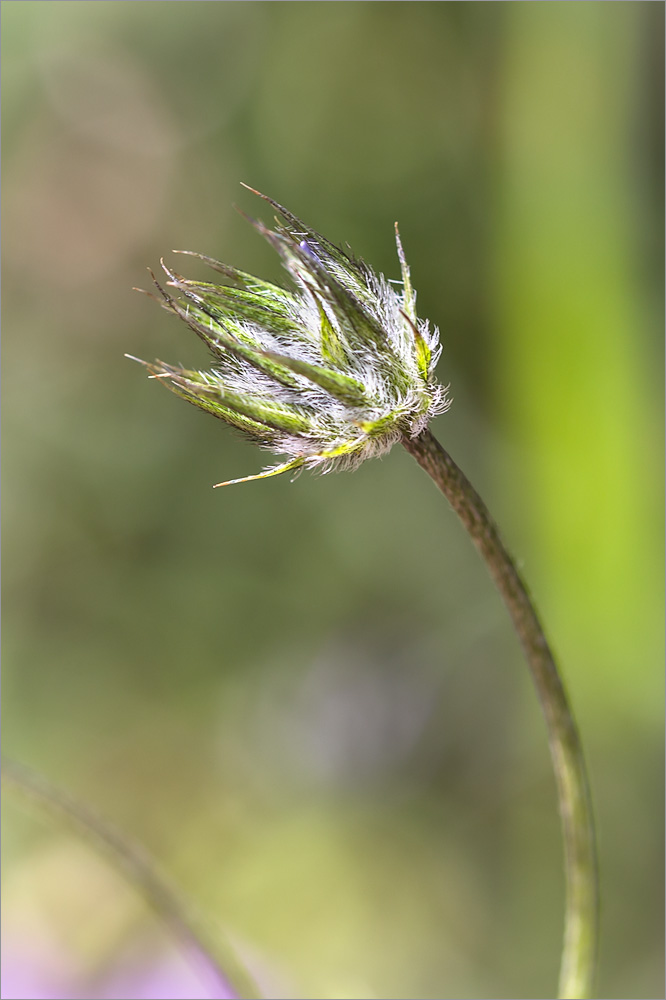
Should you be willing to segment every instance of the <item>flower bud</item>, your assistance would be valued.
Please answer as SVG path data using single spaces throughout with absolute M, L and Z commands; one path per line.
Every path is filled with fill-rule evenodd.
M 368 458 L 387 452 L 401 438 L 418 436 L 434 415 L 448 409 L 446 391 L 433 377 L 440 351 L 438 330 L 416 317 L 414 292 L 396 224 L 395 235 L 402 276 L 398 291 L 361 261 L 332 244 L 270 198 L 259 195 L 280 213 L 273 231 L 255 220 L 249 220 L 280 255 L 294 285 L 289 291 L 200 254 L 183 251 L 201 259 L 228 280 L 224 285 L 188 280 L 161 262 L 167 280 L 164 288 L 153 278 L 163 306 L 183 320 L 209 347 L 214 361 L 208 371 L 191 370 L 158 362 L 142 362 L 154 377 L 185 399 L 237 428 L 263 447 L 287 457 L 287 461 L 255 475 L 216 485 L 227 485 L 306 468 L 322 472 L 355 467 Z

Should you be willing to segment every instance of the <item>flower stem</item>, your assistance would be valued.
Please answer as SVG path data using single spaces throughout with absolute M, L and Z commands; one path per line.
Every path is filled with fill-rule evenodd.
M 506 605 L 525 654 L 545 719 L 557 787 L 564 842 L 566 885 L 565 929 L 558 996 L 570 1000 L 590 997 L 593 984 L 597 952 L 598 922 L 598 875 L 595 836 L 590 793 L 580 738 L 560 675 L 528 592 L 485 504 L 467 478 L 427 428 L 415 438 L 404 438 L 402 443 L 443 493 L 460 519 L 487 567 Z

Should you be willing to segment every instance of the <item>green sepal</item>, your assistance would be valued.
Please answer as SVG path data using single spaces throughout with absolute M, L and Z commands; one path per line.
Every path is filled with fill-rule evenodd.
M 172 252 L 194 257 L 201 260 L 214 270 L 246 288 L 259 294 L 277 298 L 291 298 L 290 293 L 280 287 L 249 274 L 206 255 L 192 251 L 176 250 Z
M 347 353 L 341 338 L 328 317 L 320 298 L 314 295 L 320 318 L 321 351 L 322 355 L 326 360 L 338 365 L 343 365 L 347 363 Z
M 250 395 L 233 392 L 214 380 L 214 376 L 206 378 L 200 373 L 182 369 L 170 376 L 186 391 L 191 392 L 191 401 L 196 405 L 201 405 L 200 401 L 206 401 L 209 405 L 217 407 L 222 411 L 230 411 L 248 418 L 257 423 L 281 432 L 293 434 L 306 433 L 312 429 L 312 415 L 304 412 L 304 408 L 297 408 L 255 395 Z
M 417 363 L 419 371 L 425 383 L 428 381 L 431 356 L 431 352 L 430 348 L 420 332 L 415 326 L 415 347 L 417 359 Z
M 355 341 L 361 346 L 375 350 L 392 351 L 391 346 L 385 332 L 379 323 L 365 308 L 352 291 L 330 273 L 317 259 L 314 251 L 304 248 L 282 235 L 270 231 L 260 223 L 255 223 L 256 227 L 279 253 L 290 271 L 314 294 L 328 304 L 335 315 L 344 321 L 346 336 L 351 346 Z
M 206 312 L 195 307 L 183 308 L 176 300 L 172 300 L 172 310 L 186 322 L 222 362 L 227 361 L 229 352 L 245 360 L 254 367 L 283 385 L 293 389 L 299 388 L 299 384 L 288 368 L 271 360 L 269 355 L 260 348 L 256 349 L 239 339 L 243 331 L 235 330 L 233 334 L 228 332 L 219 322 L 208 316 Z
M 398 224 L 396 221 L 395 226 L 395 234 L 398 257 L 400 261 L 403 286 L 403 305 L 404 311 L 411 322 L 416 324 L 416 306 L 415 308 L 416 297 L 411 283 L 410 270 L 406 260 L 398 228 Z
M 198 390 L 190 387 L 191 380 L 189 376 L 198 374 L 173 367 L 158 361 L 154 363 L 147 362 L 126 354 L 129 359 L 137 361 L 149 370 L 150 377 L 161 383 L 173 393 L 251 436 L 254 439 L 264 444 L 274 443 L 278 433 L 272 428 L 224 406 L 217 400 L 203 396 Z
M 385 415 L 375 420 L 363 421 L 359 426 L 368 437 L 374 437 L 381 436 L 396 426 L 399 420 L 401 414 L 393 412 Z
M 416 305 L 416 296 L 411 281 L 410 270 L 406 260 L 398 228 L 399 223 L 395 222 L 395 236 L 398 256 L 401 268 L 403 287 L 403 314 L 407 320 L 414 336 L 416 357 L 418 370 L 424 381 L 428 380 L 431 357 L 431 350 L 417 326 Z
M 177 395 L 206 412 L 211 414 L 251 436 L 253 440 L 263 444 L 271 444 L 275 442 L 277 432 L 266 424 L 260 423 L 240 413 L 225 407 L 218 402 L 203 397 L 198 393 L 189 391 L 177 382 L 165 380 L 165 386 Z
M 304 240 L 308 243 L 313 245 L 313 249 L 324 262 L 346 273 L 360 288 L 364 288 L 365 278 L 364 267 L 333 243 L 316 231 L 312 229 L 287 209 L 276 201 L 246 184 L 241 184 L 248 190 L 257 195 L 269 204 L 279 212 L 286 224 L 278 224 L 278 231 L 288 234 L 289 238 L 297 244 Z M 255 220 L 249 219 L 254 224 Z
M 202 304 L 195 293 L 182 288 L 181 279 L 162 264 L 166 274 L 172 279 L 169 283 L 183 292 L 190 302 L 194 302 L 195 306 L 187 305 L 184 309 L 181 303 L 162 288 L 153 275 L 153 280 L 163 299 L 163 304 L 187 324 L 222 362 L 228 361 L 228 353 L 241 357 L 263 373 L 292 389 L 298 388 L 298 383 L 287 369 L 267 359 L 265 353 L 242 325 L 234 322 L 230 317 L 226 324 L 232 328 L 231 332 Z
M 286 294 L 281 298 L 274 296 L 268 297 L 268 293 L 261 294 L 237 288 L 187 280 L 177 275 L 177 280 L 170 283 L 188 297 L 195 296 L 197 301 L 201 303 L 212 316 L 236 324 L 239 319 L 262 327 L 270 332 L 278 334 L 293 334 L 298 332 L 297 324 L 288 308 L 289 300 Z
M 327 391 L 335 398 L 350 405 L 357 406 L 368 405 L 368 398 L 361 383 L 355 379 L 336 370 L 315 365 L 290 357 L 270 352 L 266 352 L 265 356 L 281 366 L 287 367 L 296 373 L 303 376 Z
M 430 348 L 415 322 L 403 311 L 403 315 L 407 321 L 413 333 L 417 365 L 420 375 L 426 383 L 429 376 L 429 368 L 432 354 Z

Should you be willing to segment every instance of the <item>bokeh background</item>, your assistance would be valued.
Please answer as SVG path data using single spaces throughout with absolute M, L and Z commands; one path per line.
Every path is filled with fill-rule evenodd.
M 560 833 L 544 729 L 527 673 L 500 600 L 446 503 L 401 448 L 351 475 L 285 478 L 213 492 L 212 483 L 260 470 L 267 457 L 220 423 L 162 390 L 122 354 L 203 365 L 202 348 L 187 329 L 132 290 L 172 247 L 198 250 L 280 281 L 280 263 L 233 208 L 272 217 L 238 182 L 256 186 L 393 278 L 399 277 L 391 227 L 398 218 L 421 309 L 441 329 L 444 351 L 439 370 L 455 404 L 433 427 L 493 509 L 529 581 L 560 659 L 586 745 L 597 813 L 603 880 L 600 997 L 663 997 L 662 289 L 663 149 L 663 5 L 658 3 L 184 2 L 6 2 L 2 4 L 4 544 L 4 749 L 107 817 L 152 854 L 216 931 L 224 930 L 269 997 L 553 997 L 564 907 Z M 210 997 L 173 936 L 85 839 L 6 792 L 3 997 Z

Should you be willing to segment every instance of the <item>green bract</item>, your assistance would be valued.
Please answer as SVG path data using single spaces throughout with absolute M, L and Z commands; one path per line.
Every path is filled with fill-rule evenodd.
M 396 224 L 395 234 L 402 275 L 399 293 L 381 276 L 310 229 L 274 200 L 260 195 L 280 213 L 274 231 L 253 220 L 253 225 L 275 247 L 292 279 L 294 290 L 283 289 L 205 256 L 184 251 L 203 260 L 232 283 L 221 285 L 188 280 L 161 263 L 167 278 L 166 289 L 157 284 L 163 306 L 184 320 L 212 351 L 213 363 L 208 371 L 191 370 L 162 363 L 141 362 L 172 391 L 242 431 L 266 449 L 288 456 L 288 460 L 259 474 L 217 485 L 259 479 L 304 467 L 324 472 L 356 465 L 387 450 L 401 438 L 419 435 L 432 417 L 449 407 L 445 389 L 435 381 L 433 373 L 440 352 L 438 331 L 416 317 L 414 293 Z

